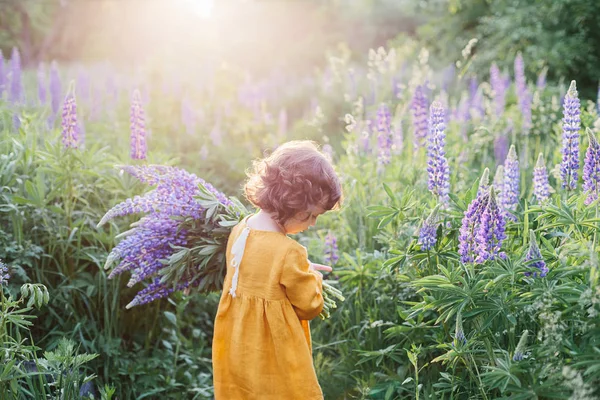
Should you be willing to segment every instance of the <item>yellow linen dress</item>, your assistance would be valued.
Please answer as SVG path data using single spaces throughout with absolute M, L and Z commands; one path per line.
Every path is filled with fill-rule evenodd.
M 250 229 L 245 220 L 233 228 L 228 241 L 226 254 L 227 272 L 215 320 L 212 353 L 215 400 L 303 400 L 324 399 L 317 379 L 313 363 L 309 320 L 318 316 L 323 309 L 322 279 L 318 273 L 309 269 L 306 249 L 283 233 Z

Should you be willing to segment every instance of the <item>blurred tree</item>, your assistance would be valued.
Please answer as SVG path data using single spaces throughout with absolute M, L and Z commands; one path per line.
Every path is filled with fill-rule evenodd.
M 583 98 L 595 98 L 600 72 L 600 8 L 599 0 L 506 0 L 502 1 L 482 0 L 432 0 L 427 3 L 435 17 L 418 30 L 418 34 L 430 49 L 449 62 L 459 58 L 462 49 L 471 38 L 477 38 L 476 56 L 471 67 L 481 77 L 488 77 L 490 64 L 494 61 L 501 67 L 509 69 L 512 73 L 514 58 L 520 50 L 523 54 L 528 74 L 531 79 L 545 66 L 549 66 L 548 79 L 555 81 L 563 77 L 568 81 L 576 79 Z

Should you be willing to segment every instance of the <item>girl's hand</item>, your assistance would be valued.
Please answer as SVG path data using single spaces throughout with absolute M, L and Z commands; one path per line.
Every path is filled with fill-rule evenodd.
M 332 271 L 332 267 L 320 264 L 310 262 L 310 259 L 309 261 L 309 266 L 310 270 L 312 270 L 316 272 L 323 278 L 323 274 L 318 270 L 331 272 Z

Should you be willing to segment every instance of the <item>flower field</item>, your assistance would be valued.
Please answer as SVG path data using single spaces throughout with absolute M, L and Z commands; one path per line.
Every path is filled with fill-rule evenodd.
M 344 202 L 340 210 L 326 213 L 310 231 L 295 238 L 308 249 L 311 260 L 333 266 L 327 281 L 344 294 L 328 317 L 311 322 L 315 368 L 326 399 L 600 399 L 600 143 L 600 98 L 589 100 L 579 94 L 585 89 L 569 76 L 552 82 L 545 80 L 553 65 L 526 76 L 527 57 L 518 52 L 507 69 L 490 62 L 484 79 L 470 71 L 476 41 L 469 42 L 453 64 L 441 66 L 426 49 L 408 40 L 354 55 L 344 46 L 327 55 L 327 67 L 301 76 L 282 73 L 258 78 L 232 66 L 206 65 L 199 74 L 159 72 L 143 65 L 132 68 L 103 63 L 42 63 L 36 68 L 23 68 L 18 47 L 0 57 L 0 329 L 0 398 L 212 399 L 211 347 L 213 323 L 222 285 L 218 272 L 227 230 L 215 222 L 214 213 L 226 215 L 229 228 L 249 212 L 240 188 L 251 161 L 288 140 L 314 139 L 332 159 L 343 182 Z

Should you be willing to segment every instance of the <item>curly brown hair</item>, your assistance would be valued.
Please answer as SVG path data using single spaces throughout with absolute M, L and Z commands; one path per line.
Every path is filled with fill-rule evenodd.
M 307 211 L 310 206 L 319 206 L 326 210 L 331 210 L 339 207 L 342 200 L 342 191 L 340 182 L 332 164 L 326 156 L 320 152 L 315 142 L 304 140 L 302 141 L 290 141 L 280 146 L 271 154 L 263 159 L 254 161 L 244 188 L 246 198 L 255 206 L 268 212 L 275 214 L 275 219 L 282 225 L 299 212 Z

